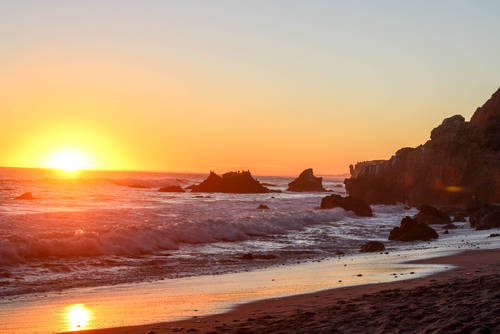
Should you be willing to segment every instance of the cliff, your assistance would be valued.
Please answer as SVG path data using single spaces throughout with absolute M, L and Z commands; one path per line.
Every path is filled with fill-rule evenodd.
M 483 126 L 472 121 L 467 123 L 462 116 L 458 115 L 445 119 L 441 125 L 432 130 L 431 139 L 419 147 L 401 149 L 390 159 L 380 164 L 367 166 L 361 170 L 358 176 L 345 180 L 346 189 L 349 194 L 364 199 L 367 203 L 394 204 L 398 202 L 404 202 L 407 197 L 412 205 L 426 204 L 447 205 L 466 204 L 475 193 L 482 202 L 500 202 L 500 156 L 491 138 L 500 137 L 500 131 L 488 131 L 486 126 L 496 115 L 500 115 L 498 100 L 498 90 L 488 102 L 488 117 Z M 471 119 L 476 120 L 483 119 L 475 114 Z M 479 113 L 484 114 L 484 110 L 479 107 Z

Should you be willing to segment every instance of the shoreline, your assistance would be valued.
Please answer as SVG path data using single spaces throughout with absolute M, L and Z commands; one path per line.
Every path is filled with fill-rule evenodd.
M 386 320 L 372 330 L 384 327 L 384 332 L 391 331 L 392 326 L 395 332 L 398 326 L 392 318 L 378 313 L 376 309 L 383 301 L 386 313 L 394 315 L 390 310 L 396 306 L 401 316 L 412 303 L 411 298 L 416 290 L 431 291 L 443 289 L 452 284 L 460 291 L 466 289 L 477 280 L 499 282 L 500 248 L 484 250 L 468 250 L 455 255 L 403 262 L 410 264 L 430 264 L 455 266 L 454 268 L 427 276 L 385 283 L 377 283 L 330 289 L 311 293 L 261 300 L 240 305 L 225 313 L 176 321 L 144 325 L 87 330 L 81 333 L 110 334 L 124 333 L 137 334 L 152 331 L 156 334 L 174 332 L 220 333 L 229 332 L 248 333 L 289 331 L 304 332 L 320 332 L 328 329 L 330 325 L 335 324 L 335 328 L 340 329 L 332 310 L 339 308 L 340 314 L 343 308 L 356 308 L 337 316 L 343 323 L 343 331 L 349 331 L 352 324 L 344 318 L 347 316 L 354 317 L 358 314 L 363 317 L 372 310 L 375 325 L 381 320 Z M 425 320 L 420 313 L 417 318 L 412 330 L 423 330 L 418 324 Z M 496 311 L 500 311 L 500 304 L 494 306 Z M 388 293 L 394 299 L 391 306 L 391 297 L 386 298 Z M 461 326 L 456 324 L 456 329 Z M 453 306 L 447 308 L 452 310 Z

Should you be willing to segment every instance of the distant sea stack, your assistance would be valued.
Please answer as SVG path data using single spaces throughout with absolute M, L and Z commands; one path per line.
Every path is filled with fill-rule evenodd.
M 367 162 L 351 170 L 351 178 L 344 181 L 349 194 L 363 199 L 370 204 L 392 204 L 409 201 L 412 206 L 421 204 L 444 205 L 465 205 L 475 194 L 482 202 L 500 202 L 500 88 L 484 106 L 477 109 L 470 122 L 466 122 L 462 116 L 458 115 L 445 119 L 442 124 L 431 131 L 431 139 L 424 144 L 414 148 L 402 148 L 390 159 L 386 161 Z
M 234 172 L 229 172 L 222 175 L 222 177 L 211 171 L 207 179 L 198 185 L 193 185 L 188 188 L 193 192 L 210 192 L 233 193 L 263 193 L 276 192 L 278 191 L 273 191 L 265 187 L 252 177 L 250 171 Z
M 313 173 L 313 169 L 310 168 L 305 170 L 300 174 L 298 178 L 293 181 L 289 183 L 287 191 L 302 192 L 326 192 L 322 185 L 322 177 L 315 177 Z

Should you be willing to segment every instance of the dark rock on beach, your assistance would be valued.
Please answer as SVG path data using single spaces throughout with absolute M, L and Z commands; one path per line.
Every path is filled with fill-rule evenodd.
M 451 220 L 449 216 L 445 213 L 432 206 L 423 204 L 420 208 L 420 210 L 413 218 L 415 221 L 427 224 L 427 225 L 436 224 L 451 224 Z
M 235 172 L 231 172 L 223 174 L 222 177 L 211 171 L 209 176 L 201 184 L 188 187 L 193 192 L 209 192 L 232 193 L 259 193 L 280 192 L 271 190 L 265 187 L 252 177 L 250 171 Z
M 258 206 L 257 209 L 268 209 L 270 208 L 266 205 L 261 204 L 261 205 Z
M 293 181 L 289 183 L 288 191 L 301 192 L 326 192 L 322 185 L 322 177 L 315 177 L 313 173 L 313 169 L 310 168 L 305 170 L 300 174 L 298 178 Z
M 481 219 L 480 223 L 476 226 L 476 230 L 487 230 L 493 228 L 500 228 L 500 211 L 495 211 L 487 214 Z
M 390 159 L 381 163 L 371 164 L 352 170 L 350 179 L 345 180 L 346 189 L 349 194 L 362 198 L 368 203 L 393 204 L 404 201 L 407 196 L 413 205 L 428 203 L 435 205 L 462 205 L 467 203 L 475 193 L 483 202 L 500 202 L 500 156 L 496 153 L 500 148 L 500 89 L 484 106 L 476 111 L 470 122 L 466 122 L 462 116 L 458 115 L 445 119 L 442 124 L 431 131 L 430 140 L 424 144 L 415 148 L 402 148 Z M 498 139 L 498 147 L 493 143 Z
M 157 191 L 162 192 L 184 192 L 186 191 L 179 186 L 177 185 L 171 185 L 173 186 L 169 186 L 161 188 Z
M 376 241 L 369 241 L 361 247 L 360 252 L 380 252 L 385 250 L 385 247 L 383 243 Z
M 334 194 L 327 196 L 322 199 L 320 209 L 330 209 L 338 207 L 342 208 L 347 211 L 353 211 L 356 215 L 361 216 L 368 217 L 372 217 L 373 215 L 372 211 L 369 205 L 361 199 L 353 196 L 343 197 L 339 195 Z
M 485 216 L 491 213 L 500 211 L 500 206 L 489 204 L 483 203 L 477 200 L 471 200 L 467 205 L 467 210 L 469 213 L 469 222 L 472 228 L 479 226 Z
M 401 222 L 400 227 L 396 227 L 392 229 L 390 233 L 389 240 L 404 241 L 408 241 L 421 240 L 426 241 L 439 238 L 439 236 L 433 228 L 429 226 L 424 223 L 418 222 L 409 217 L 405 217 Z
M 32 196 L 31 192 L 28 192 L 23 194 L 22 195 L 15 198 L 13 199 L 20 200 L 32 200 L 36 198 Z

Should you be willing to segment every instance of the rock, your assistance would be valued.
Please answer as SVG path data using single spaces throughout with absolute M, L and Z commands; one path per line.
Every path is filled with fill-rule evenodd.
M 500 234 L 494 233 L 492 234 L 490 234 L 489 237 L 499 237 L 500 235 Z
M 419 240 L 428 241 L 432 239 L 436 239 L 440 237 L 435 230 L 429 226 L 424 223 L 418 222 L 407 216 L 401 222 L 400 227 L 396 227 L 392 229 L 390 233 L 389 240 L 404 241 L 410 241 Z
M 248 253 L 244 255 L 243 254 L 242 259 L 244 259 L 253 260 L 254 258 L 252 254 L 253 253 Z
M 423 204 L 420 208 L 420 211 L 413 218 L 415 221 L 424 223 L 428 225 L 435 224 L 451 224 L 451 220 L 449 216 L 445 213 L 432 206 Z
M 184 192 L 186 191 L 179 186 L 177 185 L 171 185 L 173 186 L 169 186 L 161 188 L 157 191 L 162 192 Z
M 361 247 L 360 252 L 377 252 L 384 251 L 385 249 L 385 247 L 383 243 L 376 241 L 369 241 Z
M 344 186 L 340 184 L 336 184 L 335 186 L 334 184 L 334 188 L 344 188 Z
M 450 231 L 446 230 L 442 233 L 445 234 L 449 234 L 449 232 Z
M 442 227 L 445 229 L 457 229 L 457 226 L 451 223 L 449 224 L 448 224 Z
M 322 177 L 315 177 L 313 173 L 313 169 L 310 168 L 305 170 L 300 174 L 298 178 L 293 181 L 289 183 L 288 191 L 301 192 L 326 192 L 322 185 Z
M 467 204 L 466 208 L 469 214 L 469 223 L 473 228 L 480 224 L 483 218 L 488 214 L 492 212 L 500 211 L 500 206 L 489 204 L 483 203 L 477 200 L 472 200 Z
M 485 215 L 480 222 L 476 227 L 476 230 L 487 230 L 491 228 L 500 228 L 500 211 L 494 211 Z
M 487 122 L 496 116 L 500 115 L 500 87 L 485 104 L 481 107 L 477 108 L 472 117 L 470 121 L 478 125 L 485 126 Z
M 359 174 L 365 167 L 377 165 L 384 163 L 387 160 L 372 160 L 374 161 L 370 161 L 358 162 L 355 166 L 351 165 L 349 166 L 350 172 L 350 174 L 352 178 L 356 178 Z
M 32 196 L 31 192 L 29 192 L 22 194 L 22 195 L 15 198 L 13 199 L 20 200 L 32 200 L 36 199 Z
M 333 194 L 328 196 L 327 196 L 322 199 L 320 209 L 330 209 L 340 207 L 347 211 L 353 211 L 356 215 L 360 216 L 369 217 L 373 217 L 372 211 L 369 205 L 365 203 L 362 199 L 353 196 L 343 197 L 339 195 Z
M 270 208 L 266 205 L 261 204 L 262 205 L 258 205 L 260 206 L 256 209 L 268 209 Z
M 394 204 L 404 201 L 407 195 L 414 206 L 424 203 L 436 205 L 465 205 L 475 193 L 485 202 L 500 202 L 500 182 L 497 181 L 500 174 L 500 156 L 491 144 L 491 135 L 480 122 L 466 122 L 462 116 L 458 115 L 446 119 L 437 127 L 431 131 L 430 141 L 415 148 L 403 148 L 398 151 L 388 160 L 379 164 L 365 166 L 357 173 L 352 173 L 351 178 L 344 181 L 347 193 L 363 199 L 369 204 Z M 500 112 L 498 112 L 498 127 L 497 132 L 500 144 Z M 495 105 L 498 106 L 499 91 L 495 95 Z
M 231 172 L 223 174 L 222 177 L 211 171 L 207 179 L 198 185 L 193 185 L 189 187 L 192 192 L 209 192 L 232 193 L 258 193 L 281 192 L 270 190 L 262 185 L 252 177 L 250 171 L 244 171 L 242 172 Z

